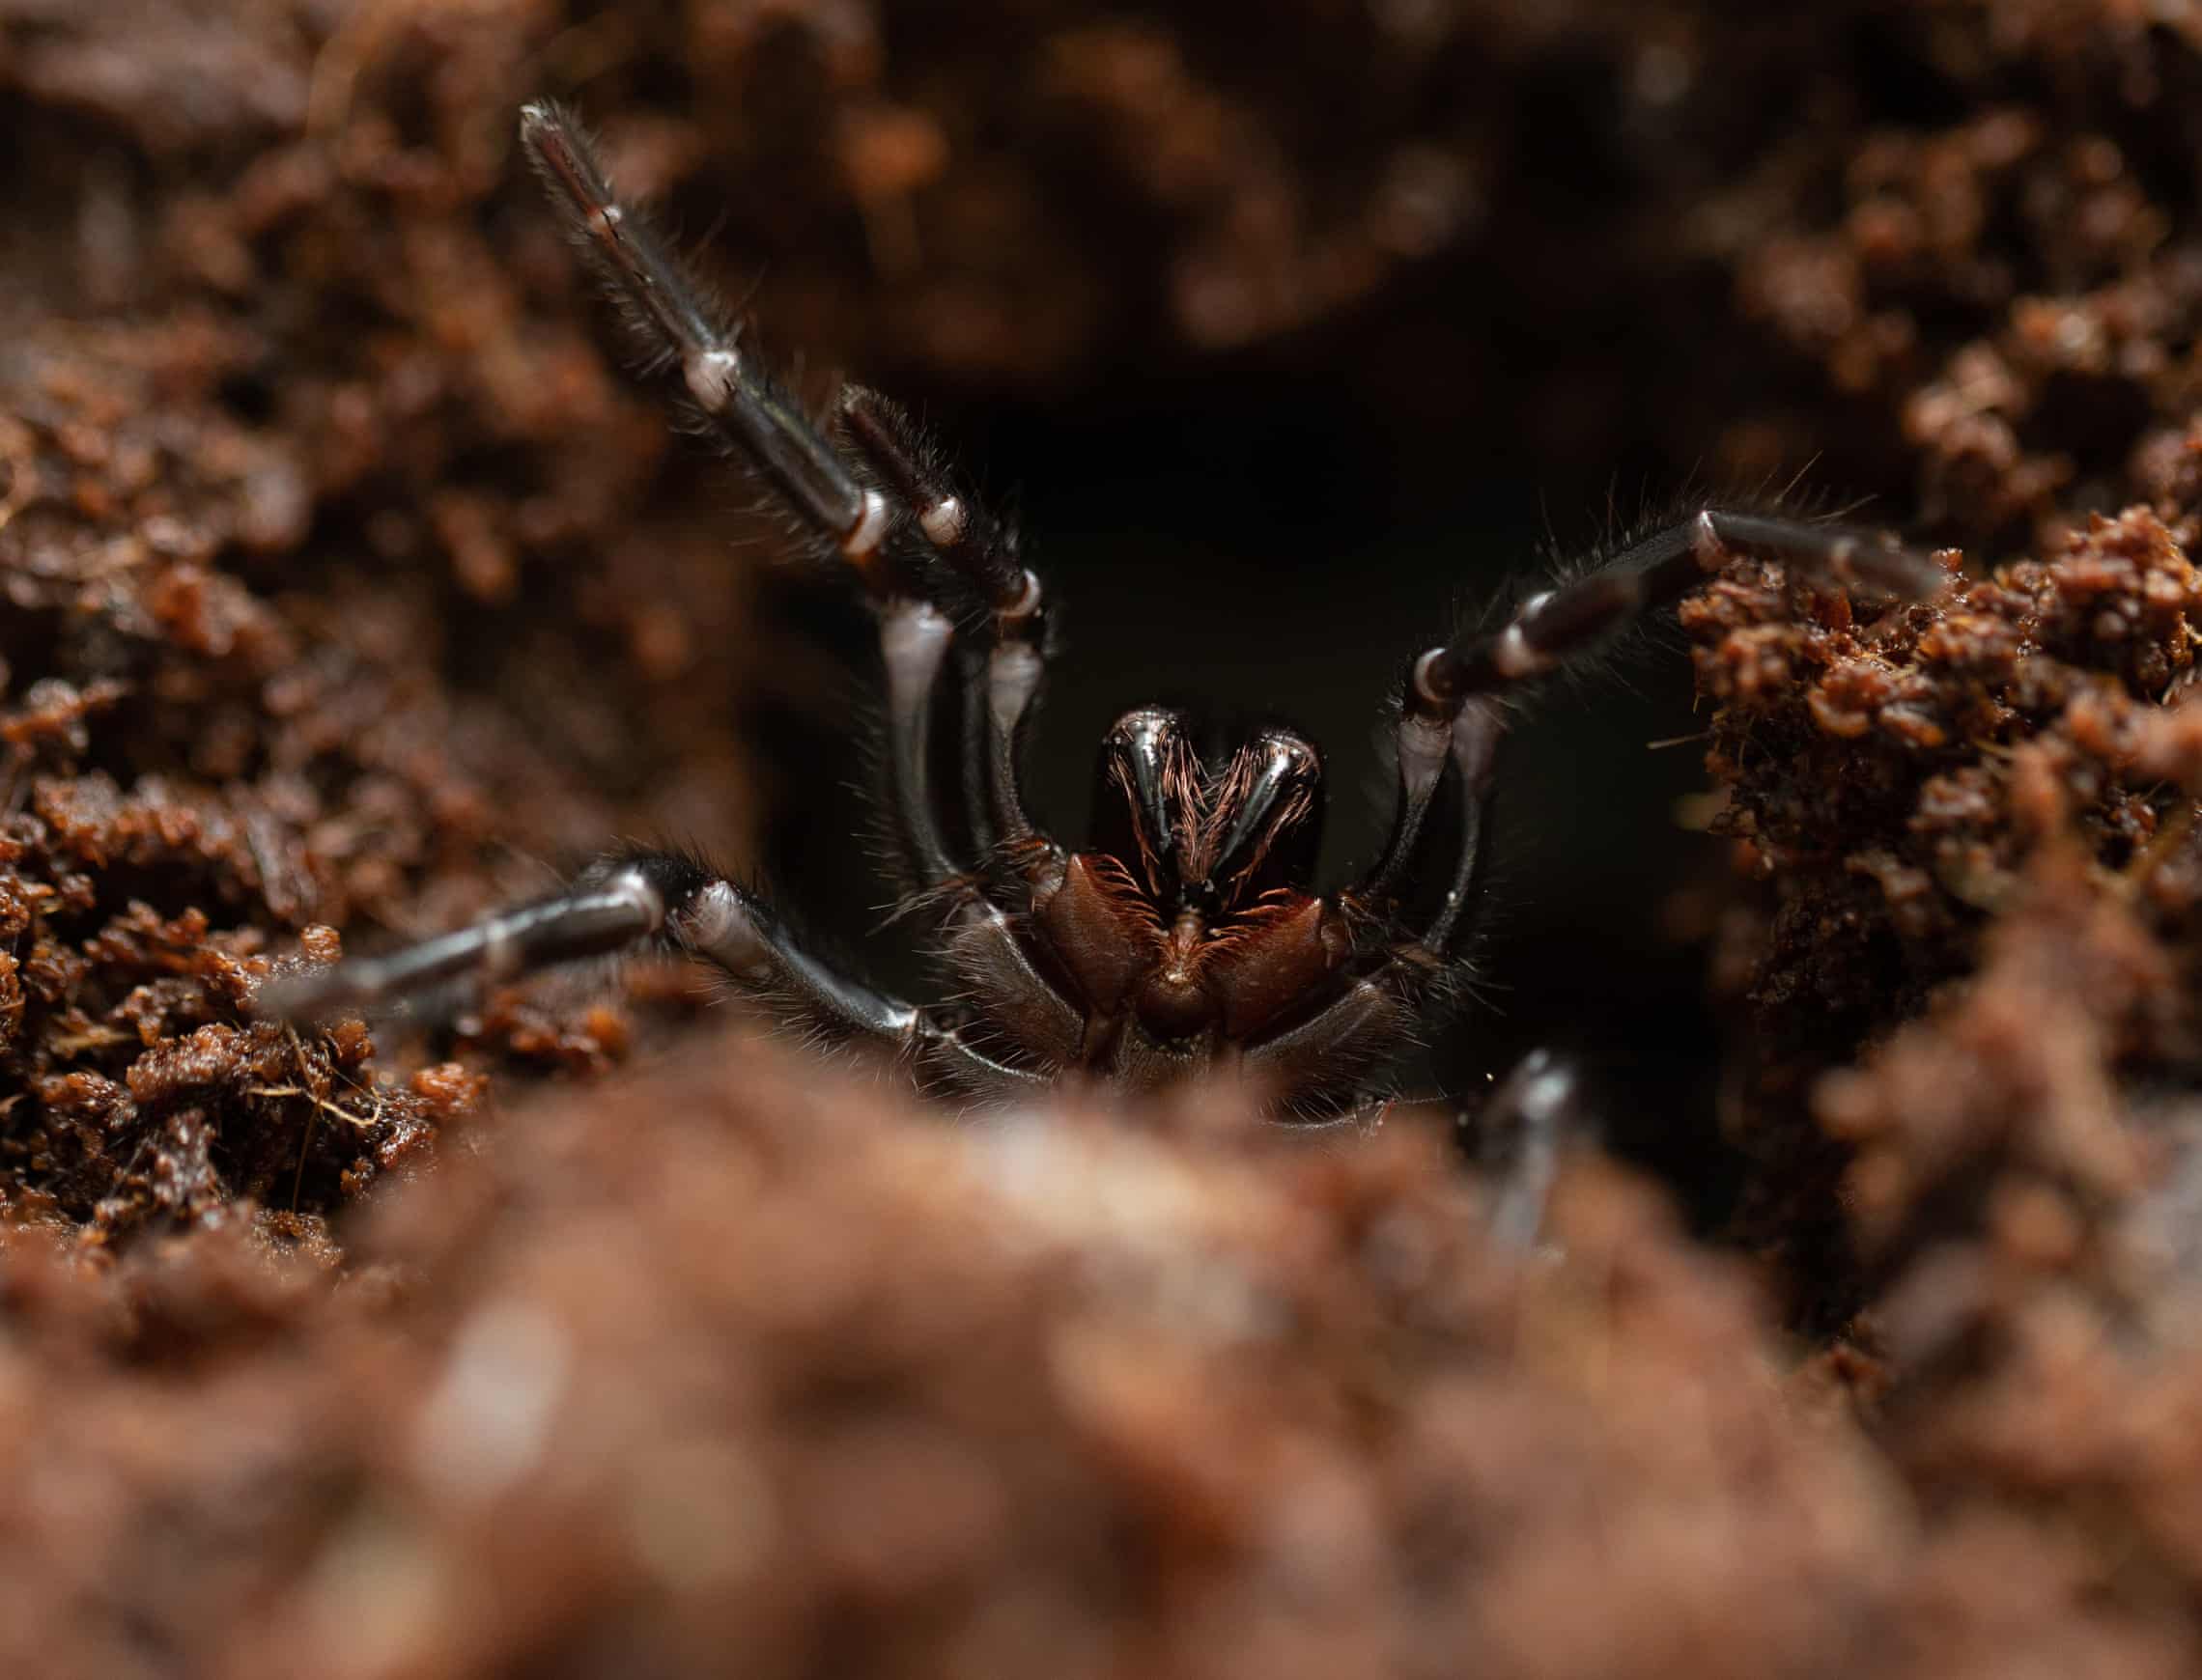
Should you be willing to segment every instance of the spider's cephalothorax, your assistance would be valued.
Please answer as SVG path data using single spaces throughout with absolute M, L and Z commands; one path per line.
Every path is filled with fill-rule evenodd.
M 1350 1115 L 1383 1067 L 1458 989 L 1477 897 L 1505 696 L 1699 584 L 1738 551 L 1759 551 L 1828 580 L 1916 598 L 1943 580 L 1932 560 L 1840 524 L 1707 505 L 1628 544 L 1593 571 L 1525 601 L 1501 627 L 1430 647 L 1408 669 L 1395 721 L 1398 790 L 1385 849 L 1352 885 L 1325 895 L 1311 882 L 1324 793 L 1319 753 L 1296 733 L 1270 727 L 1227 756 L 1203 760 L 1175 713 L 1143 707 L 1121 717 L 1102 744 L 1097 829 L 1087 850 L 1066 851 L 1032 822 L 1021 787 L 1018 750 L 1045 671 L 1044 593 L 1009 530 L 955 482 L 895 406 L 850 385 L 819 425 L 773 383 L 685 268 L 617 199 L 579 126 L 558 107 L 538 102 L 522 113 L 522 144 L 655 360 L 675 369 L 704 429 L 747 462 L 817 549 L 850 568 L 876 607 L 886 674 L 889 826 L 922 910 L 936 918 L 963 1003 L 952 1010 L 903 1002 L 817 960 L 759 897 L 681 853 L 628 850 L 600 858 L 568 892 L 416 945 L 270 982 L 261 1007 L 293 1018 L 400 998 L 457 980 L 509 978 L 550 966 L 654 944 L 717 966 L 744 989 L 810 1028 L 889 1045 L 924 1081 L 981 1098 L 1082 1075 L 1142 1089 L 1198 1070 L 1235 1068 L 1265 1085 L 1282 1116 Z M 928 737 L 948 683 L 962 684 L 961 822 L 944 822 Z

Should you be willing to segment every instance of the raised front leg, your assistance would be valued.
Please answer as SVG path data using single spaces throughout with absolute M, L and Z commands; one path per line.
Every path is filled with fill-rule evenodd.
M 954 485 L 902 413 L 879 395 L 854 386 L 842 392 L 830 428 L 815 425 L 749 352 L 705 286 L 617 196 L 581 126 L 563 109 L 545 100 L 522 109 L 522 140 L 654 364 L 676 368 L 706 427 L 756 471 L 813 544 L 851 566 L 877 610 L 889 693 L 889 758 L 897 837 L 918 887 L 953 890 L 973 873 L 950 854 L 932 785 L 928 730 L 959 622 L 975 606 L 989 621 L 988 648 L 969 697 L 986 720 L 979 787 L 969 790 L 974 838 L 988 850 L 995 838 L 1027 843 L 1035 837 L 1018 783 L 1014 745 L 1042 676 L 1043 596 L 1039 579 L 1018 560 L 1014 532 Z

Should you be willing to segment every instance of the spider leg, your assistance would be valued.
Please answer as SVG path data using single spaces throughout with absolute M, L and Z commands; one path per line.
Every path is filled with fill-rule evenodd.
M 1019 734 L 1042 677 L 1043 592 L 1036 575 L 1016 559 L 1013 535 L 975 502 L 954 492 L 902 412 L 876 394 L 853 385 L 843 393 L 840 425 L 960 583 L 985 598 L 992 627 L 990 646 L 966 668 L 964 773 L 973 835 L 993 871 L 1014 854 L 1025 859 L 1025 892 L 1060 852 L 1037 831 L 1025 811 L 1016 755 Z M 969 875 L 951 871 L 927 785 L 927 727 L 953 627 L 943 597 L 916 605 L 889 603 L 883 618 L 883 639 L 902 615 L 919 615 L 932 639 L 914 655 L 888 638 L 890 746 L 901 802 L 919 862 L 933 858 L 925 883 L 948 900 L 953 964 L 988 999 L 987 1013 L 1027 1051 L 1055 1066 L 1074 1060 L 1084 1034 L 1080 1012 L 1040 970 L 1011 918 Z M 974 736 L 973 714 L 981 709 L 985 719 Z M 974 758 L 984 760 L 983 776 L 974 772 Z
M 1489 1187 L 1489 1230 L 1501 1246 L 1518 1251 L 1534 1250 L 1543 1230 L 1563 1154 L 1570 1145 L 1595 1141 L 1598 1131 L 1581 1072 L 1571 1060 L 1542 1046 L 1525 1054 L 1462 1124 L 1472 1127 L 1476 1165 Z M 1279 1121 L 1274 1124 L 1320 1146 L 1352 1140 L 1383 1125 L 1399 1099 L 1371 1091 L 1337 1113 L 1318 1119 Z
M 1471 634 L 1428 650 L 1416 661 L 1408 686 L 1407 710 L 1441 722 L 1470 694 L 1495 692 L 1540 675 L 1601 643 L 1632 620 L 1680 599 L 1717 572 L 1737 552 L 1761 552 L 1794 565 L 1821 581 L 1867 586 L 1911 600 L 1932 595 L 1948 577 L 1934 560 L 1855 526 L 1707 507 L 1636 540 L 1595 572 L 1527 600 L 1496 632 Z
M 1037 1077 L 985 1055 L 931 1012 L 847 977 L 805 951 L 761 898 L 679 853 L 631 850 L 604 857 L 589 866 L 567 891 L 381 956 L 351 959 L 320 971 L 280 976 L 262 987 L 254 1007 L 264 1018 L 297 1021 L 326 1016 L 338 1010 L 381 1008 L 450 984 L 508 981 L 572 963 L 657 949 L 710 963 L 746 992 L 786 998 L 798 1014 L 836 1037 L 875 1041 L 963 1085 L 1032 1081 Z
M 1453 873 L 1445 897 L 1416 943 L 1431 960 L 1442 961 L 1451 954 L 1466 912 L 1479 897 L 1488 855 L 1487 841 L 1495 791 L 1497 752 L 1505 731 L 1505 714 L 1487 698 L 1465 701 L 1450 726 L 1448 756 L 1461 785 L 1462 797 Z
M 992 610 L 993 642 L 984 663 L 993 823 L 1006 839 L 1038 842 L 1044 856 L 1056 854 L 1024 815 L 1014 761 L 1015 735 L 1038 685 L 1042 592 L 1037 579 L 1018 562 L 1007 529 L 949 488 L 901 415 L 873 394 L 851 387 L 837 406 L 837 447 L 773 383 L 709 304 L 707 292 L 617 197 L 577 121 L 554 104 L 537 101 L 522 112 L 521 138 L 605 276 L 663 360 L 677 365 L 707 424 L 751 463 L 798 519 L 854 569 L 876 609 L 888 693 L 888 760 L 897 837 L 918 889 L 946 909 L 964 957 L 982 962 L 1024 1011 L 1027 1047 L 1052 1053 L 1072 1008 L 1037 972 L 1008 918 L 950 854 L 931 786 L 930 728 L 963 601 L 976 591 Z
M 535 101 L 522 108 L 521 140 L 615 294 L 659 356 L 678 365 L 687 388 L 709 425 L 745 456 L 801 518 L 832 542 L 852 566 L 868 575 L 880 567 L 890 521 L 885 498 L 861 487 L 848 467 L 723 324 L 707 292 L 659 239 L 643 219 L 619 203 L 588 139 L 569 113 L 550 101 Z
M 1491 1093 L 1475 1118 L 1479 1160 L 1494 1181 L 1490 1226 L 1498 1240 L 1507 1246 L 1524 1250 L 1534 1247 L 1542 1228 L 1564 1148 L 1595 1134 L 1580 1074 L 1567 1059 L 1541 1047 L 1524 1056 Z
M 597 262 L 609 289 L 661 357 L 676 366 L 707 425 L 746 458 L 796 516 L 856 571 L 876 604 L 889 688 L 889 759 L 904 847 L 922 886 L 935 886 L 957 876 L 930 807 L 926 777 L 927 721 L 936 679 L 954 629 L 938 604 L 906 587 L 894 549 L 895 510 L 885 493 L 861 483 L 858 474 L 722 323 L 708 293 L 656 237 L 644 219 L 621 205 L 579 123 L 554 103 L 535 102 L 522 108 L 521 139 Z
M 1247 1048 L 1246 1061 L 1298 1087 L 1326 1069 L 1370 1062 L 1453 970 L 1470 912 L 1481 894 L 1498 748 L 1508 722 L 1499 695 L 1596 646 L 1634 619 L 1682 597 L 1720 569 L 1736 550 L 1764 550 L 1827 581 L 1855 582 L 1913 599 L 1934 593 L 1947 575 L 1932 559 L 1856 527 L 1708 507 L 1636 540 L 1595 572 L 1528 600 L 1501 629 L 1428 649 L 1413 664 L 1396 730 L 1399 779 L 1391 831 L 1383 852 L 1360 882 L 1341 896 L 1347 905 L 1390 929 L 1386 947 L 1366 959 L 1340 994 L 1318 1012 Z M 1461 816 L 1447 892 L 1426 928 L 1401 938 L 1396 912 L 1397 892 L 1413 866 L 1437 789 L 1449 767 L 1461 785 Z
M 857 572 L 878 610 L 889 692 L 889 759 L 902 846 L 921 889 L 950 886 L 963 877 L 944 838 L 929 783 L 929 727 L 938 683 L 954 633 L 955 584 L 983 596 L 995 624 L 984 682 L 992 797 L 982 838 L 1030 839 L 1033 832 L 1017 787 L 1015 735 L 1038 685 L 1042 593 L 1038 579 L 1017 560 L 1012 534 L 974 501 L 953 491 L 899 412 L 873 393 L 851 386 L 837 406 L 838 429 L 860 453 L 853 462 L 780 390 L 721 321 L 705 289 L 617 196 L 579 124 L 556 104 L 538 100 L 522 111 L 521 138 L 604 275 L 660 356 L 675 365 L 708 426 L 745 456 L 795 515 Z
M 1396 727 L 1396 756 L 1399 780 L 1390 836 L 1379 858 L 1355 889 L 1356 896 L 1371 904 L 1387 903 L 1396 892 L 1419 840 L 1424 824 L 1451 752 L 1454 733 L 1452 719 L 1427 717 L 1411 705 L 1405 705 Z
M 960 774 L 972 849 L 982 859 L 994 856 L 1000 834 L 988 790 L 990 768 L 989 721 L 986 714 L 987 661 L 966 653 L 962 662 L 962 750 Z
M 912 518 L 941 564 L 984 605 L 991 628 L 984 658 L 974 661 L 967 688 L 967 715 L 978 724 L 981 745 L 973 755 L 982 760 L 984 798 L 979 795 L 980 778 L 972 777 L 972 826 L 982 843 L 1030 841 L 1036 833 L 1026 807 L 1016 757 L 1019 736 L 1035 697 L 1044 669 L 1045 595 L 1037 575 L 1020 560 L 1015 531 L 951 481 L 906 414 L 880 394 L 853 384 L 842 393 L 837 415 L 841 429 Z
M 1708 506 L 1636 539 L 1595 572 L 1528 599 L 1498 630 L 1467 635 L 1426 651 L 1413 664 L 1396 729 L 1398 782 L 1392 828 L 1384 850 L 1350 896 L 1366 906 L 1390 903 L 1410 866 L 1447 762 L 1457 758 L 1456 723 L 1473 696 L 1494 694 L 1550 672 L 1566 660 L 1594 649 L 1635 619 L 1678 600 L 1714 574 L 1737 551 L 1761 550 L 1825 581 L 1860 583 L 1906 598 L 1925 598 L 1946 581 L 1946 574 L 1932 558 L 1895 545 L 1879 533 L 1838 524 Z

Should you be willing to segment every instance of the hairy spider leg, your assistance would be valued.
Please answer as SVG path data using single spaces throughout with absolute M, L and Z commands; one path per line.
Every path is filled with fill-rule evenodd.
M 851 388 L 838 405 L 839 431 L 858 447 L 860 462 L 852 462 L 818 431 L 721 323 L 706 289 L 616 195 L 582 128 L 562 107 L 543 100 L 522 108 L 522 139 L 609 284 L 663 358 L 679 366 L 688 391 L 711 426 L 752 463 L 804 523 L 826 538 L 863 581 L 878 613 L 889 694 L 889 758 L 900 841 L 921 889 L 953 889 L 970 875 L 949 854 L 929 787 L 929 724 L 955 630 L 953 592 L 942 586 L 940 568 L 985 600 L 994 623 L 993 645 L 984 662 L 993 797 L 976 839 L 1033 837 L 1017 784 L 1013 741 L 1039 681 L 1042 587 L 1017 560 L 1012 534 L 935 466 L 908 421 L 875 394 Z
M 929 806 L 925 785 L 926 725 L 933 690 L 953 632 L 952 621 L 938 604 L 908 587 L 892 547 L 896 510 L 883 491 L 863 486 L 858 474 L 722 323 L 706 289 L 653 233 L 644 218 L 621 205 L 580 125 L 560 106 L 541 100 L 522 107 L 522 142 L 596 261 L 611 294 L 628 306 L 634 324 L 660 359 L 679 367 L 685 386 L 709 427 L 749 462 L 802 522 L 828 542 L 861 577 L 877 609 L 889 691 L 890 772 L 897 797 L 899 836 L 921 886 L 937 886 L 958 876 Z
M 644 218 L 620 204 L 589 139 L 572 115 L 549 100 L 523 106 L 520 127 L 522 143 L 596 263 L 611 293 L 628 306 L 635 327 L 662 359 L 678 366 L 688 392 L 711 428 L 751 463 L 796 515 L 856 570 L 878 606 L 889 694 L 891 773 L 901 800 L 902 839 L 923 884 L 934 885 L 957 874 L 927 808 L 910 801 L 923 790 L 926 706 L 953 628 L 945 612 L 900 588 L 888 552 L 894 512 L 884 493 L 862 486 L 856 473 L 722 323 L 708 291 L 658 238 Z
M 953 520 L 934 499 L 913 506 L 865 483 L 720 325 L 706 292 L 616 197 L 579 125 L 556 105 L 538 101 L 522 111 L 522 141 L 639 327 L 681 369 L 689 391 L 713 428 L 750 462 L 801 520 L 830 541 L 864 583 L 877 610 L 888 683 L 890 776 L 901 833 L 914 873 L 946 903 L 963 960 L 983 967 L 1020 1043 L 1053 1056 L 1079 1042 L 1077 1011 L 1035 968 L 1008 918 L 949 857 L 927 785 L 928 723 L 954 630 L 947 594 L 927 580 L 906 528 L 914 522 L 931 541 L 953 546 Z M 937 1015 L 838 975 L 804 953 L 761 900 L 672 853 L 620 854 L 590 866 L 571 892 L 397 952 L 271 985 L 264 1007 L 272 1015 L 309 1015 L 346 1004 L 385 1002 L 455 980 L 504 980 L 572 961 L 652 944 L 713 962 L 748 987 L 788 994 L 802 1012 L 832 1031 L 917 1048 L 921 1057 L 965 1085 L 1033 1077 L 978 1052 Z M 1020 569 L 1023 603 L 997 604 L 997 621 L 1023 624 L 1038 618 L 1039 584 Z
M 1002 841 L 1014 846 L 1032 841 L 1037 833 L 1024 799 L 1017 759 L 1018 741 L 1043 676 L 1045 650 L 1045 596 L 1038 575 L 1021 562 L 1015 531 L 954 481 L 901 407 L 866 387 L 846 386 L 836 411 L 840 428 L 901 502 L 942 563 L 984 604 L 991 630 L 983 654 L 970 662 L 966 689 L 966 792 L 974 841 L 984 854 Z
M 703 288 L 642 220 L 619 203 L 585 133 L 571 114 L 550 100 L 524 105 L 519 126 L 522 143 L 616 297 L 625 302 L 655 355 L 678 366 L 689 392 L 711 428 L 748 459 L 797 514 L 831 540 L 850 564 L 866 573 L 880 566 L 890 517 L 885 498 L 866 490 L 784 393 L 742 348 Z
M 1469 634 L 1425 652 L 1414 665 L 1406 698 L 1408 712 L 1442 723 L 1471 694 L 1495 692 L 1547 673 L 1565 661 L 1595 648 L 1634 619 L 1678 600 L 1718 572 L 1736 552 L 1758 552 L 1790 563 L 1822 582 L 1865 585 L 1905 599 L 1924 599 L 1946 581 L 1947 574 L 1932 558 L 1895 545 L 1879 534 L 1846 525 L 1706 506 L 1631 543 L 1595 572 L 1528 599 L 1497 631 Z
M 1362 906 L 1380 910 L 1393 901 L 1409 870 L 1426 816 L 1448 764 L 1457 759 L 1457 726 L 1474 695 L 1499 695 L 1595 648 L 1643 615 L 1678 601 L 1712 575 L 1736 552 L 1756 550 L 1795 565 L 1820 580 L 1862 584 L 1912 600 L 1931 595 L 1948 575 L 1931 557 L 1894 545 L 1878 533 L 1832 522 L 1759 514 L 1708 505 L 1636 539 L 1594 572 L 1525 600 L 1503 627 L 1427 649 L 1412 665 L 1395 730 L 1398 782 L 1390 835 L 1376 861 L 1348 896 Z M 1494 714 L 1476 724 L 1480 734 L 1504 722 Z
M 1859 582 L 1905 598 L 1930 595 L 1947 576 L 1934 561 L 1854 527 L 1707 506 L 1630 544 L 1595 572 L 1527 600 L 1501 629 L 1430 649 L 1414 661 L 1395 729 L 1398 778 L 1391 832 L 1374 864 L 1342 900 L 1395 930 L 1397 898 L 1418 855 L 1426 820 L 1449 767 L 1461 785 L 1461 818 L 1447 892 L 1426 927 L 1402 938 L 1396 935 L 1332 1003 L 1288 1030 L 1249 1049 L 1247 1061 L 1293 1080 L 1305 1070 L 1350 1057 L 1355 1044 L 1379 1042 L 1423 1003 L 1453 964 L 1481 892 L 1499 745 L 1508 725 L 1500 695 L 1596 647 L 1634 619 L 1678 600 L 1715 574 L 1736 550 L 1762 550 L 1833 582 Z
M 1636 618 L 1679 600 L 1714 574 L 1737 551 L 1759 551 L 1794 564 L 1823 581 L 1862 583 L 1904 598 L 1922 599 L 1939 587 L 1947 575 L 1932 558 L 1891 544 L 1880 534 L 1833 522 L 1765 515 L 1709 505 L 1636 539 L 1595 572 L 1526 600 L 1502 628 L 1428 649 L 1413 664 L 1395 733 L 1398 781 L 1393 824 L 1385 848 L 1352 895 L 1365 905 L 1379 906 L 1393 899 L 1404 877 L 1452 750 L 1455 717 L 1469 695 L 1497 692 L 1548 673 L 1570 658 L 1593 650 Z
M 1344 900 L 1395 928 L 1397 895 L 1411 867 L 1434 796 L 1449 767 L 1460 783 L 1462 815 L 1448 890 L 1426 928 L 1392 941 L 1333 1003 L 1283 1035 L 1249 1050 L 1249 1063 L 1272 1066 L 1287 1078 L 1346 1054 L 1357 1041 L 1374 1042 L 1425 999 L 1453 964 L 1481 890 L 1497 751 L 1508 724 L 1501 695 L 1596 647 L 1637 617 L 1678 600 L 1717 572 L 1736 550 L 1762 550 L 1830 581 L 1858 582 L 1909 599 L 1931 595 L 1947 577 L 1935 561 L 1854 527 L 1708 507 L 1632 542 L 1595 572 L 1527 600 L 1500 630 L 1429 649 L 1412 666 L 1396 729 L 1398 782 L 1390 835 L 1376 861 Z M 1523 1103 L 1573 1083 L 1545 1069 L 1521 1075 Z M 1525 1216 L 1501 1211 L 1516 1226 Z
M 1505 715 L 1498 706 L 1486 699 L 1464 702 L 1450 730 L 1450 759 L 1461 788 L 1461 813 L 1454 848 L 1454 871 L 1442 903 L 1415 943 L 1429 960 L 1442 963 L 1451 955 L 1468 911 L 1480 895 L 1487 854 L 1487 839 L 1496 785 L 1496 759 L 1505 729 Z
M 309 1020 L 344 1009 L 376 1009 L 455 983 L 509 981 L 564 965 L 655 950 L 710 963 L 746 993 L 785 999 L 805 1021 L 833 1037 L 873 1040 L 964 1087 L 1032 1081 L 1035 1077 L 988 1057 L 934 1013 L 844 976 L 805 951 L 764 900 L 680 852 L 628 849 L 596 859 L 566 891 L 380 957 L 352 959 L 319 971 L 277 976 L 260 989 L 255 1010 L 268 1019 Z

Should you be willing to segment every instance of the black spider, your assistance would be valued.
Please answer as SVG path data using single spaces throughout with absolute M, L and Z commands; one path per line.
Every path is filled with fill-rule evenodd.
M 1457 990 L 1476 907 L 1506 694 L 1701 583 L 1739 549 L 1779 557 L 1820 579 L 1923 597 L 1944 581 L 1935 563 L 1876 535 L 1837 524 L 1708 505 L 1630 543 L 1595 571 L 1522 602 L 1501 627 L 1430 648 L 1412 662 L 1397 708 L 1397 810 L 1383 854 L 1354 885 L 1326 895 L 1310 890 L 1324 776 L 1317 748 L 1288 728 L 1267 728 L 1228 755 L 1200 756 L 1178 714 L 1145 707 L 1120 717 L 1103 742 L 1099 833 L 1091 849 L 1070 852 L 1033 824 L 1020 789 L 1019 744 L 1046 666 L 1046 596 L 1008 530 L 959 486 L 896 407 L 871 391 L 848 386 L 821 429 L 757 367 L 691 275 L 613 193 L 580 127 L 553 103 L 522 110 L 522 143 L 661 367 L 677 367 L 704 426 L 746 460 L 810 541 L 847 562 L 876 606 L 888 684 L 888 767 L 893 835 L 922 910 L 936 921 L 967 1004 L 951 1011 L 893 998 L 808 955 L 760 897 L 676 851 L 624 850 L 602 857 L 567 892 L 408 948 L 270 982 L 262 1008 L 289 1018 L 387 1002 L 459 980 L 509 978 L 547 966 L 652 945 L 713 964 L 745 989 L 810 1026 L 889 1046 L 926 1083 L 979 1098 L 1083 1075 L 1141 1089 L 1200 1071 L 1235 1068 L 1261 1082 L 1282 1117 L 1339 1120 L 1369 1101 L 1372 1081 Z M 964 691 L 962 856 L 937 804 L 929 729 L 953 671 Z M 1563 1102 L 1563 1075 L 1535 1060 L 1514 1078 L 1514 1107 L 1533 1113 Z M 1450 839 L 1425 832 L 1433 807 L 1458 811 Z

